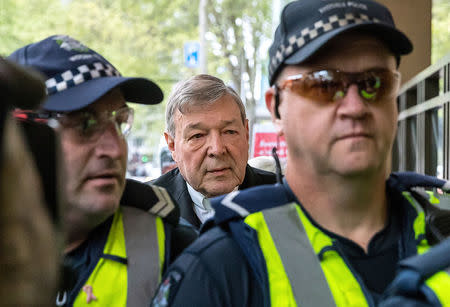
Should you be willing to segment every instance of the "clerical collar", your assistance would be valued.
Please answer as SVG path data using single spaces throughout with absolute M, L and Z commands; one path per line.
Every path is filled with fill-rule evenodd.
M 197 191 L 193 188 L 186 182 L 187 188 L 194 205 L 204 210 L 210 211 L 212 208 L 209 203 L 210 202 L 205 200 L 207 199 L 204 195 Z

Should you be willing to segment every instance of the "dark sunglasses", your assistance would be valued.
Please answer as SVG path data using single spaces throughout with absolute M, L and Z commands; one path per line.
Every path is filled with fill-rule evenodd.
M 393 71 L 386 69 L 373 69 L 368 71 L 353 73 L 344 72 L 337 70 L 323 70 L 300 74 L 289 77 L 282 81 L 279 86 L 275 85 L 276 90 L 281 90 L 288 89 L 292 92 L 304 97 L 318 102 L 325 103 L 339 100 L 345 97 L 351 84 L 355 84 L 358 88 L 358 93 L 365 101 L 374 102 L 394 97 L 397 95 L 400 83 L 400 73 L 397 71 Z

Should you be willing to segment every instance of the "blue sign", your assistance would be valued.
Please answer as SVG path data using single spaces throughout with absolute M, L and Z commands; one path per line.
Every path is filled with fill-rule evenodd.
M 184 61 L 186 66 L 190 68 L 196 68 L 200 65 L 199 64 L 200 44 L 197 42 L 186 42 L 184 45 Z

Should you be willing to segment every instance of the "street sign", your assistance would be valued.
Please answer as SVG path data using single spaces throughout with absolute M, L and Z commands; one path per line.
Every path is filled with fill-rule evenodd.
M 199 60 L 200 46 L 199 42 L 186 42 L 184 45 L 184 61 L 186 66 L 190 68 L 197 68 L 199 65 Z

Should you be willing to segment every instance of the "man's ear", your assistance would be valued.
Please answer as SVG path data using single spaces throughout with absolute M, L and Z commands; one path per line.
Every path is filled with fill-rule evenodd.
M 176 161 L 177 161 L 176 157 L 175 148 L 175 143 L 174 139 L 168 132 L 164 132 L 164 136 L 167 144 L 168 145 L 168 149 L 171 151 L 173 160 Z
M 274 87 L 270 87 L 266 92 L 265 94 L 265 98 L 266 106 L 271 115 L 272 121 L 276 130 L 277 134 L 281 136 L 282 135 L 284 134 L 283 131 L 281 123 L 281 118 L 278 117 L 277 114 L 276 108 L 280 106 L 281 102 L 278 106 L 276 106 L 275 99 L 275 91 Z
M 246 134 L 246 138 L 248 142 L 249 140 L 249 120 L 247 119 L 245 119 L 245 124 Z

